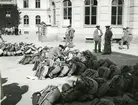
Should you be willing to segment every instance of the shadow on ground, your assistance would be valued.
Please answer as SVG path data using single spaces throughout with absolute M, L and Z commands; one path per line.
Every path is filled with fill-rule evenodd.
M 5 84 L 8 80 L 8 78 L 2 78 L 2 84 Z
M 28 91 L 29 87 L 27 85 L 19 86 L 19 84 L 17 83 L 14 83 L 10 84 L 3 86 L 4 96 L 7 96 L 7 98 L 3 101 L 1 105 L 16 105 L 21 99 L 23 94 L 24 94 Z

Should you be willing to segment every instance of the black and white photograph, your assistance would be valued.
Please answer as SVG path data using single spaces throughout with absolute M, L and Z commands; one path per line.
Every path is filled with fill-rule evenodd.
M 138 0 L 0 0 L 0 105 L 138 105 Z

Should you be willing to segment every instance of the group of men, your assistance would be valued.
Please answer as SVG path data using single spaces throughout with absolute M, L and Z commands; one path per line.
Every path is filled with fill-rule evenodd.
M 112 53 L 111 48 L 111 43 L 113 34 L 111 30 L 111 28 L 109 25 L 104 27 L 106 27 L 106 30 L 104 38 L 104 47 L 102 55 L 103 54 L 111 54 Z M 97 54 L 97 52 L 101 53 L 101 42 L 103 34 L 102 30 L 100 29 L 100 25 L 96 25 L 96 29 L 94 31 L 93 36 L 95 43 L 95 48 L 94 50 Z M 130 42 L 132 39 L 132 35 L 129 30 L 129 27 L 125 27 L 127 28 L 123 28 L 123 35 L 120 42 L 118 43 L 120 44 L 119 49 L 123 49 L 123 45 L 126 44 L 127 45 L 127 49 L 129 49 Z M 97 49 L 97 45 L 98 47 L 98 52 Z
M 103 53 L 101 54 L 111 54 L 112 50 L 111 52 L 111 41 L 113 34 L 111 30 L 110 26 L 107 25 L 106 27 L 105 25 L 106 29 L 104 40 L 105 40 Z M 96 25 L 96 29 L 94 31 L 93 36 L 95 43 L 95 50 L 94 48 L 95 53 L 99 52 L 100 54 L 101 52 L 101 42 L 103 34 L 102 30 L 100 29 L 100 25 Z M 97 50 L 97 45 L 98 47 L 98 52 Z
M 104 40 L 105 40 L 103 53 L 101 54 L 111 54 L 112 50 L 111 52 L 111 41 L 113 34 L 111 30 L 110 26 L 105 26 L 106 28 L 105 36 Z M 95 48 L 94 50 L 97 54 L 97 52 L 101 53 L 101 42 L 103 34 L 102 30 L 100 29 L 100 25 L 96 25 L 96 29 L 94 31 L 93 36 L 95 43 Z M 75 31 L 73 28 L 72 29 L 70 24 L 67 28 L 65 35 L 66 40 L 65 45 L 66 46 L 70 47 L 74 47 L 73 42 L 74 35 Z M 98 49 L 97 51 L 97 47 L 98 45 Z
M 110 26 L 106 26 L 105 39 L 104 51 L 103 54 L 111 54 L 111 39 L 113 34 L 111 30 Z M 95 52 L 97 52 L 97 45 L 98 47 L 98 52 L 102 53 L 101 52 L 101 38 L 103 34 L 102 30 L 100 29 L 100 25 L 97 25 L 96 28 L 96 30 L 95 30 L 93 35 L 95 43 Z M 65 35 L 66 41 L 65 42 L 65 46 L 69 47 L 71 47 L 69 48 L 74 47 L 73 42 L 74 35 L 75 31 L 73 28 L 72 29 L 70 24 L 68 27 L 67 25 L 67 29 Z

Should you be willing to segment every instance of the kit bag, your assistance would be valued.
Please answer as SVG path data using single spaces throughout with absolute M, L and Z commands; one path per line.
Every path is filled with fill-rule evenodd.
M 61 94 L 57 86 L 50 85 L 48 86 L 44 89 L 39 92 L 35 92 L 32 96 L 32 104 L 35 105 L 51 105 L 55 102 L 60 98 Z

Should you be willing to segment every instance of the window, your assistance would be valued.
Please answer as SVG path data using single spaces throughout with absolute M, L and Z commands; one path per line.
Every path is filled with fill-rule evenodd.
M 39 25 L 41 22 L 41 18 L 38 14 L 36 17 L 36 25 Z
M 29 25 L 29 19 L 28 15 L 25 15 L 24 18 L 24 25 Z
M 63 3 L 63 9 L 64 7 L 63 13 L 64 19 L 69 19 L 70 21 L 70 25 L 72 22 L 72 4 L 70 0 L 64 0 Z
M 112 3 L 112 11 L 111 15 L 112 13 L 111 18 L 111 24 L 114 25 L 122 25 L 122 21 L 123 9 L 123 0 L 113 0 Z
M 11 10 L 10 9 L 6 11 L 6 17 L 11 17 Z
M 40 8 L 40 0 L 36 0 L 36 8 Z
M 24 6 L 24 8 L 28 8 L 29 7 L 29 3 L 28 0 L 24 0 L 23 4 Z
M 97 0 L 85 0 L 85 25 L 95 25 L 97 21 Z

